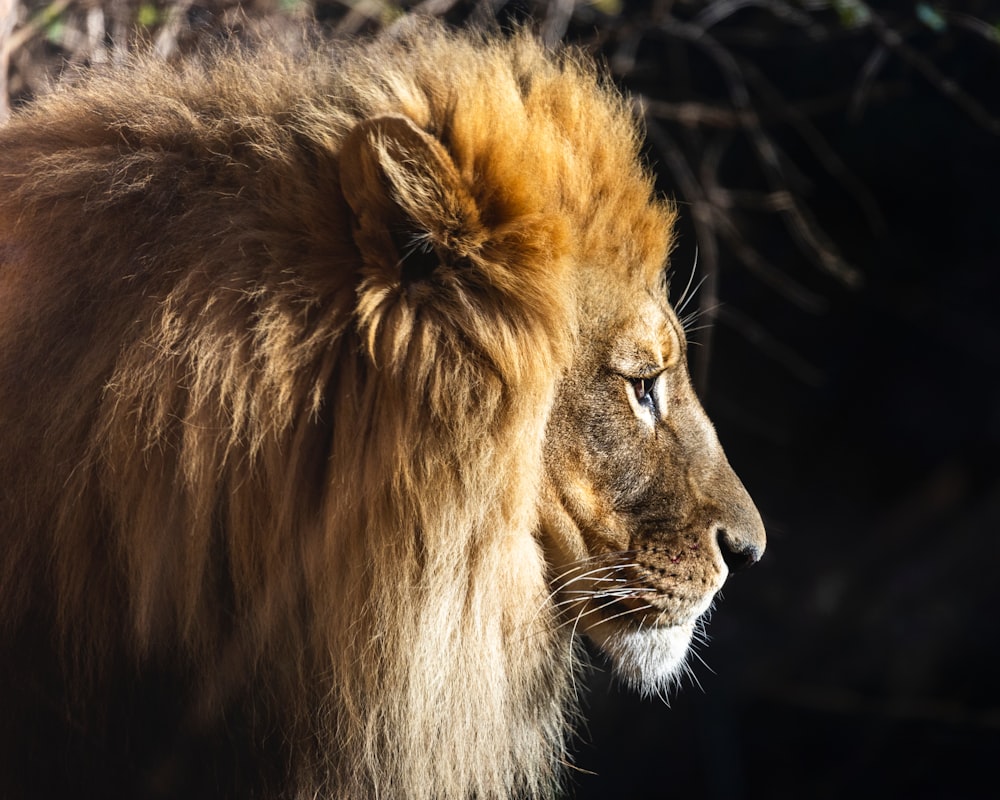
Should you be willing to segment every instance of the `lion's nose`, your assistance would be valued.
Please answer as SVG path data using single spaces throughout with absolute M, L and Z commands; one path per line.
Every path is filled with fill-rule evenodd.
M 749 526 L 747 531 L 732 530 L 724 527 L 718 527 L 716 535 L 717 543 L 723 559 L 731 573 L 747 568 L 759 561 L 763 553 L 765 545 L 763 525 L 758 514 L 753 514 L 756 518 Z

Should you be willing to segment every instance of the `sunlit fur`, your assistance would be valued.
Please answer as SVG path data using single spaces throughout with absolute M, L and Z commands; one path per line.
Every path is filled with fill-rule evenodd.
M 0 679 L 7 759 L 31 750 L 20 739 L 34 710 L 66 703 L 67 734 L 99 742 L 106 703 L 129 709 L 147 674 L 174 676 L 182 730 L 224 740 L 237 718 L 257 771 L 271 755 L 280 760 L 257 791 L 284 796 L 486 798 L 547 795 L 558 785 L 572 691 L 573 652 L 536 534 L 543 441 L 556 386 L 582 348 L 579 295 L 595 281 L 656 283 L 670 246 L 673 211 L 653 197 L 629 109 L 576 54 L 548 54 L 526 34 L 507 39 L 452 34 L 428 24 L 364 45 L 306 49 L 294 57 L 262 45 L 169 66 L 143 59 L 75 81 L 20 113 L 0 133 Z M 387 185 L 351 188 L 360 204 L 378 195 L 424 225 L 405 245 L 432 249 L 447 262 L 429 281 L 402 281 L 398 254 L 347 207 L 339 154 L 342 142 L 360 120 L 400 114 L 443 145 L 461 185 L 436 194 L 403 163 Z M 363 145 L 389 159 L 378 136 Z M 112 743 L 132 740 L 113 729 Z

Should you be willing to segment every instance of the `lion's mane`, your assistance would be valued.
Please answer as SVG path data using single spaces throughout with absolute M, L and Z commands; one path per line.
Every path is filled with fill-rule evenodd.
M 556 384 L 574 348 L 576 264 L 603 259 L 610 270 L 657 260 L 668 244 L 629 110 L 581 57 L 548 53 L 527 34 L 498 39 L 422 25 L 360 45 L 308 48 L 293 56 L 259 44 L 169 66 L 145 58 L 56 89 L 0 130 L 0 648 L 4 758 L 13 797 L 57 791 L 62 751 L 79 754 L 65 769 L 103 778 L 108 794 L 198 796 L 199 792 L 350 797 L 495 797 L 548 794 L 558 783 L 572 696 L 573 644 L 558 624 L 535 531 L 544 431 Z M 407 136 L 433 140 L 413 159 Z M 54 730 L 58 736 L 46 756 L 33 749 Z M 193 788 L 203 775 L 213 775 L 212 791 Z

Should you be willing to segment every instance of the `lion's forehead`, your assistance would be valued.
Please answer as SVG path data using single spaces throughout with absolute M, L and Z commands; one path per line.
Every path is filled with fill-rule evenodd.
M 601 322 L 591 332 L 592 346 L 602 351 L 601 358 L 607 367 L 620 374 L 639 377 L 656 374 L 676 365 L 684 355 L 684 343 L 683 332 L 663 293 L 645 289 L 639 289 L 627 292 L 620 292 L 605 298 L 603 302 L 614 310 L 601 316 Z

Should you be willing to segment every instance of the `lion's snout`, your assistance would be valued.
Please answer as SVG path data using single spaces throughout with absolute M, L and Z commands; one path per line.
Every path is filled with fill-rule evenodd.
M 714 527 L 714 539 L 720 555 L 729 572 L 733 573 L 751 566 L 759 561 L 766 547 L 766 535 L 763 522 L 757 509 L 746 489 L 726 462 L 720 470 L 721 474 L 717 482 L 722 512 Z
M 765 546 L 763 542 L 764 535 L 762 523 L 759 536 L 754 535 L 753 539 L 749 539 L 741 532 L 734 533 L 728 529 L 720 527 L 716 532 L 716 540 L 723 559 L 730 572 L 736 572 L 746 568 L 758 562 L 763 554 Z M 762 540 L 758 545 L 756 539 Z

